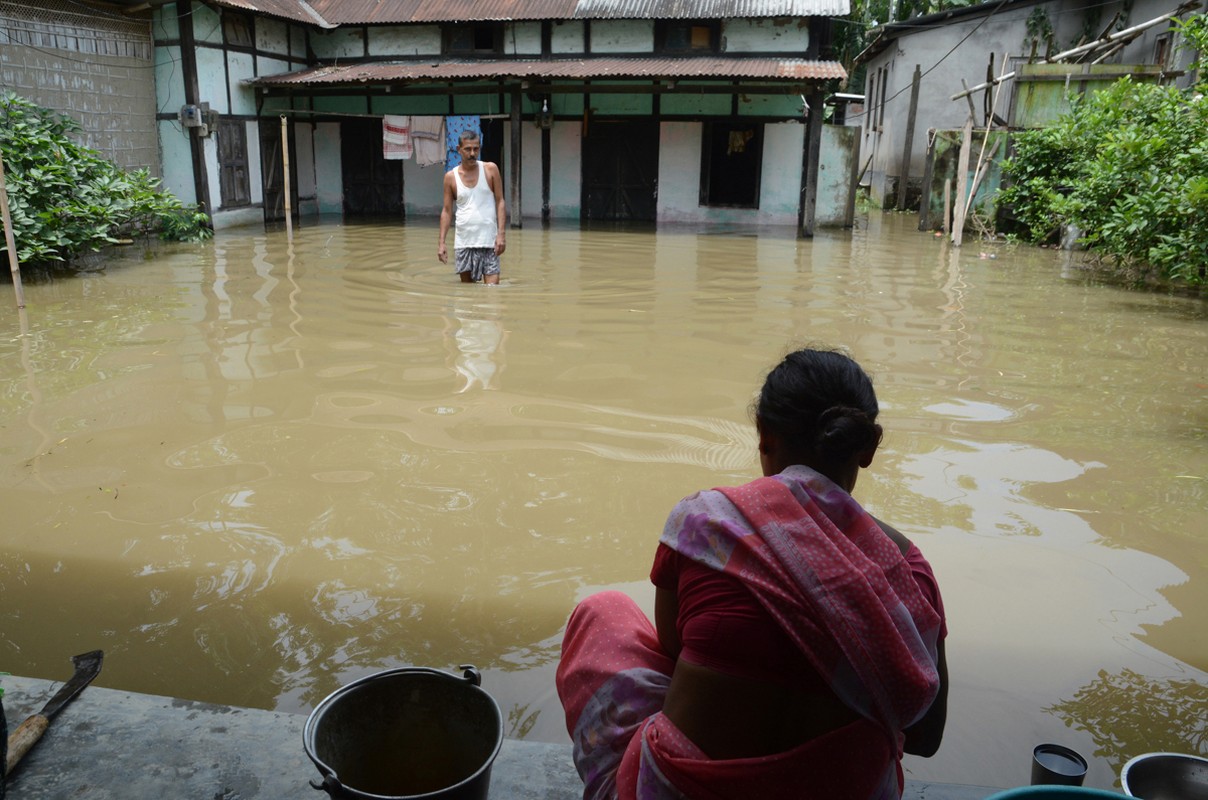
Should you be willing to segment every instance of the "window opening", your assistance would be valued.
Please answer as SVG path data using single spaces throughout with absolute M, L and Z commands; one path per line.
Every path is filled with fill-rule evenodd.
M 702 206 L 746 208 L 758 208 L 763 145 L 763 123 L 727 123 L 705 123 L 703 135 L 700 201 Z

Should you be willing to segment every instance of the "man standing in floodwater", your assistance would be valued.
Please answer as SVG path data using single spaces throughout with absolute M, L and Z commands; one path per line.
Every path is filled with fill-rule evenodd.
M 478 161 L 481 147 L 479 137 L 473 131 L 464 131 L 459 138 L 457 150 L 461 158 L 461 164 L 445 174 L 443 184 L 443 205 L 440 218 L 438 258 L 442 263 L 448 263 L 446 239 L 451 224 L 455 224 L 455 268 L 463 283 L 482 281 L 486 284 L 498 284 L 500 276 L 500 257 L 505 250 L 506 208 L 500 172 L 495 163 Z

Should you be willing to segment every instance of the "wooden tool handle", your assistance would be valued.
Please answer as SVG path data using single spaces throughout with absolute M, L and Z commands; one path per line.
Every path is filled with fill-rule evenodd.
M 41 737 L 49 726 L 49 719 L 39 714 L 35 714 L 27 718 L 8 738 L 8 752 L 5 767 L 5 774 L 10 774 L 20 760 Z

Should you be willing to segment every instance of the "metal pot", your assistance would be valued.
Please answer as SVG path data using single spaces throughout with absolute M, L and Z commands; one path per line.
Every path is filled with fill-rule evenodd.
M 1129 760 L 1122 769 L 1121 780 L 1124 791 L 1128 796 L 1152 800 L 1208 800 L 1208 758 L 1176 753 L 1156 752 L 1137 756 Z

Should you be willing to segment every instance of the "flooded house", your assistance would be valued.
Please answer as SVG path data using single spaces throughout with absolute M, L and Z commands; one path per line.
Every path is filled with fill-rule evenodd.
M 401 217 L 438 214 L 446 156 L 425 155 L 423 137 L 449 137 L 456 126 L 480 129 L 485 158 L 502 166 L 513 226 L 544 219 L 799 225 L 803 231 L 845 218 L 854 130 L 822 131 L 823 100 L 846 74 L 831 52 L 831 17 L 848 13 L 848 0 L 701 0 L 675 3 L 644 0 L 493 0 L 487 2 L 236 0 L 183 1 L 154 7 L 159 131 L 166 183 L 183 197 L 211 207 L 215 221 L 284 217 L 284 167 L 288 164 L 291 212 Z M 829 158 L 838 187 L 819 188 L 819 161 Z M 403 137 L 393 149 L 383 136 L 387 123 Z

